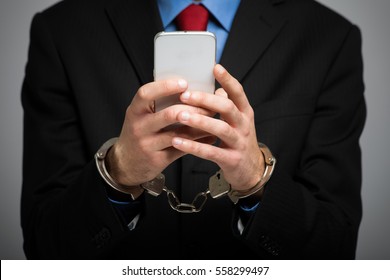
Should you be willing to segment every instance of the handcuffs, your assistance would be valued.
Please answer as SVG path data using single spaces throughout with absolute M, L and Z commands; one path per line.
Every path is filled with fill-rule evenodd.
M 130 195 L 133 200 L 137 199 L 144 192 L 153 196 L 159 196 L 164 190 L 167 194 L 168 201 L 172 209 L 181 213 L 193 213 L 200 212 L 205 204 L 209 194 L 214 199 L 216 199 L 227 195 L 235 205 L 240 199 L 248 197 L 256 193 L 262 189 L 270 178 L 274 170 L 276 164 L 276 160 L 267 146 L 262 143 L 258 143 L 260 149 L 264 157 L 265 165 L 265 169 L 263 175 L 257 184 L 251 188 L 243 191 L 240 191 L 232 189 L 230 184 L 224 178 L 222 170 L 217 171 L 209 180 L 209 186 L 205 191 L 197 194 L 191 203 L 181 203 L 174 192 L 165 186 L 165 176 L 161 173 L 153 179 L 137 186 L 127 186 L 116 183 L 109 174 L 106 168 L 105 161 L 106 156 L 110 148 L 114 145 L 118 138 L 117 137 L 109 140 L 102 145 L 95 155 L 95 159 L 98 171 L 106 183 L 114 189 L 122 193 Z

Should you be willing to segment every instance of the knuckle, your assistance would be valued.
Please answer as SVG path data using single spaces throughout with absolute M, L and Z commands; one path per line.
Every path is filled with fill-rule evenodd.
M 126 118 L 129 118 L 130 119 L 133 114 L 132 106 L 131 105 L 127 107 L 126 110 L 125 114 Z
M 247 114 L 248 116 L 251 121 L 255 119 L 254 118 L 255 114 L 253 109 L 250 105 L 249 108 L 247 110 Z
M 231 133 L 231 128 L 228 124 L 224 122 L 219 129 L 219 134 L 224 137 L 229 137 Z
M 192 111 L 196 114 L 207 116 L 212 116 L 216 115 L 216 113 L 206 109 L 199 107 L 191 107 L 191 111 Z
M 160 86 L 164 93 L 165 92 L 170 92 L 174 89 L 172 87 L 172 83 L 168 80 L 164 80 L 162 81 Z
M 238 82 L 238 80 L 234 79 L 234 81 L 237 85 L 237 89 L 240 93 L 244 93 L 244 89 L 241 83 Z
M 227 95 L 226 91 L 222 88 L 218 88 L 215 92 L 216 95 L 223 97 L 227 97 Z
M 201 154 L 205 155 L 207 152 L 200 147 L 201 146 L 194 143 L 192 141 L 191 144 L 188 144 L 190 149 L 194 150 L 196 154 Z
M 203 104 L 205 99 L 203 95 L 200 92 L 194 91 L 192 92 L 191 93 L 191 98 L 190 96 L 191 101 L 198 105 Z
M 146 100 L 148 95 L 146 88 L 145 87 L 147 86 L 143 85 L 145 86 L 141 86 L 138 90 L 137 95 L 138 95 L 140 99 Z
M 225 107 L 225 112 L 228 113 L 233 111 L 236 107 L 232 100 L 228 99 L 228 101 Z
M 213 151 L 209 149 L 204 149 L 202 145 L 196 145 L 196 149 L 198 154 L 202 155 L 205 159 L 209 159 L 209 160 L 213 161 L 218 157 L 215 152 L 211 152 Z
M 241 159 L 241 157 L 239 153 L 232 153 L 229 157 L 229 165 L 233 168 L 235 168 L 240 165 Z
M 162 114 L 162 117 L 165 122 L 169 122 L 168 123 L 176 120 L 176 114 L 174 110 L 171 109 L 173 108 L 168 108 L 164 110 Z

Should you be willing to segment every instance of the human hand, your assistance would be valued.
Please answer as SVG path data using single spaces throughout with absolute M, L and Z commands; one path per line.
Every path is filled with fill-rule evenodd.
M 198 129 L 185 126 L 169 126 L 178 122 L 178 114 L 183 111 L 190 112 L 198 115 L 206 115 L 210 116 L 215 114 L 207 110 L 189 105 L 179 104 L 171 106 L 154 114 L 154 100 L 162 97 L 185 92 L 188 86 L 186 80 L 168 80 L 152 82 L 140 87 L 131 103 L 127 109 L 124 122 L 121 133 L 117 142 L 110 150 L 107 156 L 107 164 L 110 175 L 118 184 L 129 186 L 135 186 L 153 179 L 172 162 L 186 153 L 172 147 L 172 139 L 175 137 L 181 137 L 206 143 L 211 143 L 215 141 L 215 137 L 212 137 L 207 133 Z
M 199 92 L 184 92 L 180 97 L 181 101 L 185 104 L 206 109 L 220 114 L 221 119 L 217 119 L 192 111 L 182 110 L 178 115 L 177 121 L 183 124 L 210 133 L 221 140 L 220 146 L 215 146 L 179 136 L 172 139 L 172 145 L 181 152 L 192 154 L 198 157 L 215 162 L 222 170 L 226 179 L 230 184 L 233 189 L 240 191 L 248 190 L 259 182 L 264 172 L 264 158 L 258 146 L 254 121 L 254 112 L 248 101 L 243 88 L 241 84 L 233 77 L 220 65 L 216 65 L 214 69 L 214 74 L 216 79 L 222 87 L 216 91 L 215 95 Z

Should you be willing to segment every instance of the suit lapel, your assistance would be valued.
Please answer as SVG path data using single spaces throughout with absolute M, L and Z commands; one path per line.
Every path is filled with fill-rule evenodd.
M 221 64 L 236 78 L 241 81 L 250 70 L 253 65 L 258 61 L 267 48 L 283 27 L 285 23 L 285 19 L 275 10 L 274 5 L 281 4 L 284 0 L 242 0 L 241 4 L 236 15 L 227 41 L 221 59 Z
M 163 29 L 156 1 L 152 0 L 133 1 L 125 0 L 112 0 L 107 2 L 106 7 L 106 11 L 120 40 L 123 45 L 130 60 L 138 74 L 141 84 L 147 83 L 153 80 L 153 62 L 154 52 L 153 48 L 154 44 L 153 40 L 156 33 L 163 30 Z
M 237 79 L 241 81 L 259 59 L 272 41 L 278 34 L 284 25 L 285 19 L 274 9 L 274 5 L 281 4 L 285 0 L 242 0 L 235 19 L 221 59 L 221 64 L 225 66 Z M 130 60 L 138 74 L 140 80 L 142 84 L 149 82 L 153 80 L 153 42 L 155 34 L 163 29 L 156 1 L 152 0 L 135 1 L 121 0 L 107 1 L 106 11 L 123 45 Z

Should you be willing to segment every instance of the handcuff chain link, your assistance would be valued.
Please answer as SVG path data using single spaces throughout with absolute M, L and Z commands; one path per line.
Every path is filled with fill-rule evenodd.
M 203 208 L 207 200 L 207 196 L 210 192 L 207 187 L 206 191 L 198 193 L 193 200 L 192 203 L 183 203 L 181 202 L 173 191 L 164 186 L 162 190 L 166 192 L 169 204 L 173 210 L 174 210 L 180 213 L 196 213 L 202 211 Z

